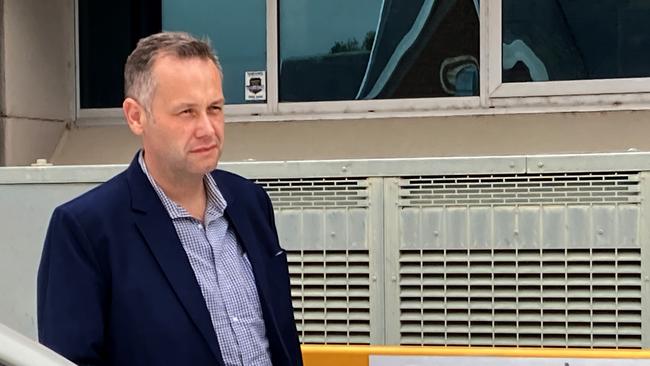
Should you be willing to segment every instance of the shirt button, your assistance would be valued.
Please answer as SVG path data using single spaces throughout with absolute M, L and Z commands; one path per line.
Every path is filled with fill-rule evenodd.
M 239 318 L 238 320 L 238 317 L 232 317 L 232 319 L 234 322 L 238 322 Z
M 199 229 L 203 229 L 203 225 L 201 224 L 197 224 L 197 226 Z

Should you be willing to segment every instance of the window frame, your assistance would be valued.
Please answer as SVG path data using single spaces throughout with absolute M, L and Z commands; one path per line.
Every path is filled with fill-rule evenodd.
M 489 24 L 488 36 L 489 42 L 486 48 L 490 51 L 489 58 L 490 70 L 495 70 L 489 76 L 489 99 L 512 98 L 567 96 L 567 104 L 581 105 L 582 100 L 581 96 L 606 95 L 616 95 L 620 98 L 625 94 L 642 94 L 644 102 L 650 102 L 650 77 L 640 78 L 619 78 L 559 81 L 521 82 L 503 83 L 502 78 L 502 0 L 490 0 L 487 19 Z M 612 98 L 606 97 L 602 99 L 603 103 L 608 103 Z M 483 1 L 480 5 L 487 4 L 488 1 Z
M 307 102 L 279 102 L 279 0 L 266 0 L 266 75 L 267 99 L 265 103 L 251 104 L 226 104 L 226 122 L 286 121 L 404 117 L 484 115 L 519 113 L 570 112 L 622 110 L 650 110 L 650 78 L 638 78 L 502 83 L 502 0 L 482 0 L 479 5 L 479 96 L 445 97 Z M 79 49 L 79 25 L 78 0 L 74 0 L 75 44 L 75 82 L 76 126 L 83 126 L 124 124 L 122 108 L 80 108 Z

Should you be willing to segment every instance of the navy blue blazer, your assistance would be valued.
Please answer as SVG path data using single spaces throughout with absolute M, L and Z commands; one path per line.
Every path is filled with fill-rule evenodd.
M 165 209 L 139 165 L 136 157 L 126 171 L 79 197 L 55 209 L 47 233 L 38 274 L 37 298 L 38 312 L 38 330 L 40 342 L 78 364 L 135 366 L 140 365 L 223 365 L 219 346 L 203 296 L 172 222 Z M 263 189 L 248 180 L 228 172 L 216 170 L 212 174 L 227 203 L 225 215 L 251 263 L 261 304 L 273 365 L 302 365 L 302 360 L 292 307 L 286 254 L 279 245 L 271 202 Z

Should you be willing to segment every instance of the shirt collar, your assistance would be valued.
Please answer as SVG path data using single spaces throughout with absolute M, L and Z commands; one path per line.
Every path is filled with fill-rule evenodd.
M 211 219 L 223 216 L 227 204 L 216 183 L 211 174 L 207 173 L 204 176 L 203 181 L 206 188 L 207 201 L 205 223 Z M 157 184 L 146 168 L 146 164 L 144 160 L 144 152 L 141 148 L 138 155 L 138 161 L 141 168 L 163 204 L 171 219 L 184 218 L 190 218 L 192 217 L 186 209 L 169 198 Z

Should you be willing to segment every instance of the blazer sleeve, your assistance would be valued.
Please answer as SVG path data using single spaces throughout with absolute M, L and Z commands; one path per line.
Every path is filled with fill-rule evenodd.
M 81 365 L 101 365 L 106 363 L 106 354 L 104 345 L 105 317 L 109 296 L 107 296 L 107 284 L 100 268 L 99 262 L 91 242 L 76 218 L 64 208 L 60 207 L 54 211 L 47 232 L 38 273 L 37 292 L 38 337 L 41 343 L 74 362 Z

